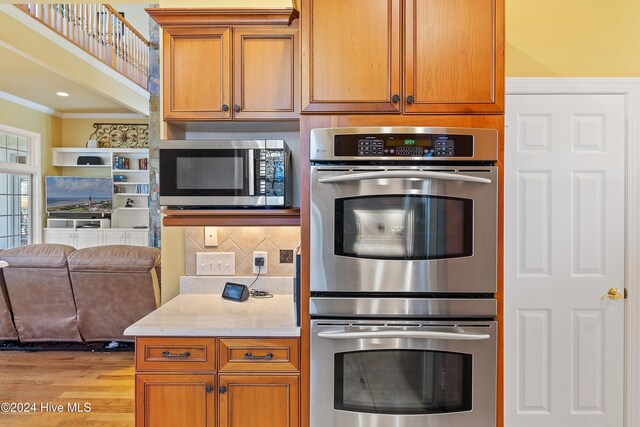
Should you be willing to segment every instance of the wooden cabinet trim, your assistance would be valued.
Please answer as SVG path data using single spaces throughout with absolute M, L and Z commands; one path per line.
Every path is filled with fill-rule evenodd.
M 233 8 L 147 8 L 146 11 L 161 27 L 166 28 L 173 26 L 204 26 L 227 25 L 289 25 L 299 16 L 299 12 L 293 8 L 241 8 L 237 9 Z

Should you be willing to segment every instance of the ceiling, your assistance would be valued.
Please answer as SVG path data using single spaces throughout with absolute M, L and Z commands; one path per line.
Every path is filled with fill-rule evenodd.
M 110 75 L 104 74 L 100 67 L 88 71 L 87 62 L 71 52 L 80 50 L 62 37 L 55 34 L 28 15 L 11 5 L 0 5 L 0 25 L 5 27 L 0 33 L 0 99 L 5 99 L 63 117 L 77 115 L 121 116 L 144 117 L 140 112 L 149 105 L 146 100 L 141 108 L 140 100 L 147 98 L 146 92 L 125 77 L 115 72 Z M 134 18 L 132 24 L 148 25 L 148 16 L 144 10 L 144 5 L 126 5 L 128 17 Z M 62 97 L 55 94 L 60 91 L 68 93 L 69 97 Z M 60 48 L 66 49 L 62 55 L 57 57 Z M 133 103 L 131 96 L 138 100 Z
M 63 114 L 76 113 L 131 113 L 131 110 L 109 99 L 90 89 L 86 88 L 63 76 L 57 74 L 7 49 L 0 46 L 0 92 L 4 92 L 49 108 Z M 70 93 L 70 97 L 60 97 L 55 94 L 59 91 Z

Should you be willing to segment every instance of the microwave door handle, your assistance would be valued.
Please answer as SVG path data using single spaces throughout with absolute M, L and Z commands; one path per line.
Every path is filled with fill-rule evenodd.
M 490 184 L 491 180 L 486 178 L 443 172 L 405 170 L 393 170 L 391 171 L 369 172 L 346 174 L 328 177 L 319 178 L 317 182 L 324 183 L 334 183 L 356 181 L 374 179 L 407 178 L 431 179 L 470 182 L 477 183 Z
M 255 196 L 255 163 L 254 150 L 249 148 L 248 153 L 249 160 L 248 165 L 249 196 Z
M 318 333 L 318 337 L 332 339 L 360 339 L 383 338 L 404 338 L 427 339 L 454 340 L 474 341 L 481 340 L 487 340 L 491 336 L 487 334 L 474 334 L 446 332 L 428 331 L 407 331 L 403 330 L 397 331 L 380 331 L 358 332 L 345 332 L 338 329 L 333 331 L 326 331 Z

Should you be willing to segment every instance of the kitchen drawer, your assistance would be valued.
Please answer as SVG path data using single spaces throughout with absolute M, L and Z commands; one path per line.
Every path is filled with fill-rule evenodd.
M 143 337 L 136 339 L 136 370 L 189 371 L 215 371 L 215 338 L 208 338 Z
M 263 339 L 259 338 L 249 339 L 227 338 L 221 338 L 219 341 L 219 371 L 299 371 L 299 339 Z

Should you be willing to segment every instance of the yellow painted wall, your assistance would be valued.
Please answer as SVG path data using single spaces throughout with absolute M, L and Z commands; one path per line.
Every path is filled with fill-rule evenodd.
M 62 120 L 61 118 L 38 111 L 4 100 L 0 99 L 0 124 L 40 134 L 41 140 L 40 150 L 41 154 L 42 187 L 43 191 L 41 205 L 44 210 L 44 177 L 48 175 L 61 175 L 61 169 L 52 167 L 52 159 L 51 148 L 61 146 L 61 134 Z M 46 221 L 45 214 L 41 212 L 43 221 L 43 226 Z
M 640 0 L 617 0 L 608 2 L 589 0 L 506 0 L 506 76 L 533 77 L 621 77 L 640 76 Z

